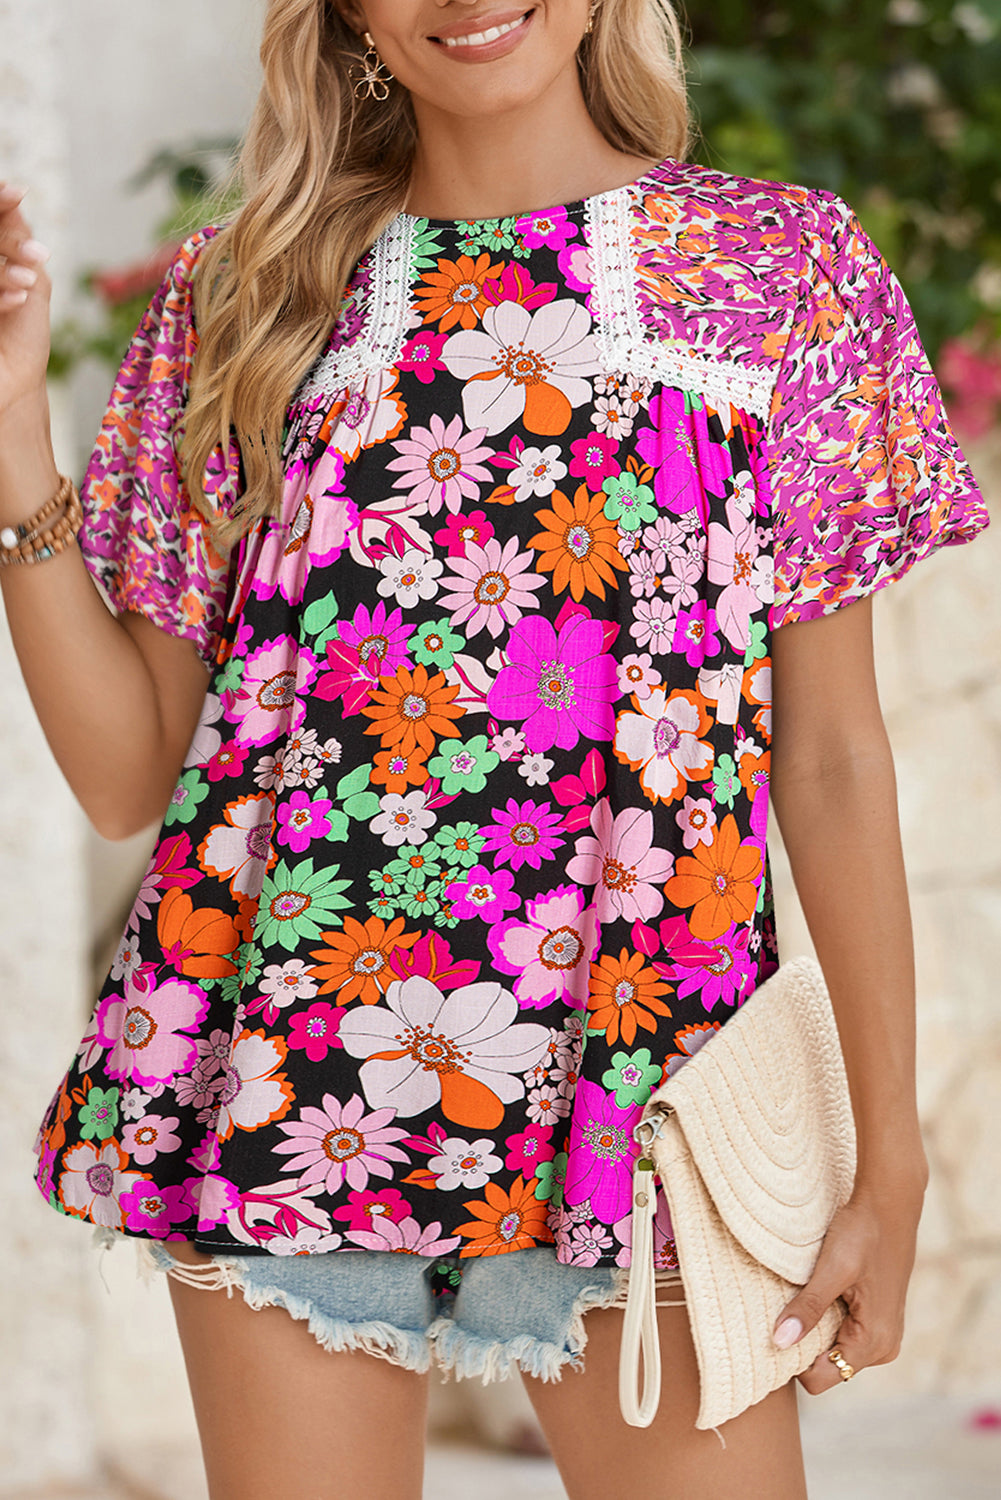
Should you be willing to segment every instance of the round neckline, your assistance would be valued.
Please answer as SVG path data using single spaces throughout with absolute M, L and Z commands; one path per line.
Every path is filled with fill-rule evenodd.
M 558 213 L 571 217 L 587 211 L 589 207 L 601 204 L 623 193 L 638 190 L 642 184 L 656 178 L 674 162 L 674 158 L 668 157 L 649 168 L 637 178 L 616 188 L 564 203 L 528 210 L 512 215 L 500 215 L 489 217 L 433 218 L 412 214 L 404 210 L 400 212 L 399 219 L 414 224 L 426 224 L 429 229 L 440 230 L 464 231 L 503 222 L 513 222 L 517 223 Z

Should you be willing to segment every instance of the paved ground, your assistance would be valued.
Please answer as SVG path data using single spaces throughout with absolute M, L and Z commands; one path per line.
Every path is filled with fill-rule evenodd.
M 1001 1427 L 975 1427 L 970 1405 L 924 1398 L 897 1402 L 881 1401 L 868 1410 L 856 1403 L 834 1416 L 804 1405 L 803 1424 L 811 1500 L 998 1500 L 1001 1495 Z M 567 1500 L 554 1468 L 548 1460 L 489 1451 L 457 1442 L 436 1444 L 429 1454 L 425 1487 L 426 1500 L 554 1500 Z M 206 1500 L 206 1492 L 197 1456 L 188 1446 L 134 1454 L 127 1473 L 122 1472 L 103 1489 L 73 1492 L 72 1500 Z M 66 1490 L 46 1496 L 33 1492 L 29 1500 L 71 1500 Z

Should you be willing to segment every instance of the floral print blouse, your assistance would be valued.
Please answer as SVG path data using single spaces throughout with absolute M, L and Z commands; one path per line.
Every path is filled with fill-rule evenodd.
M 670 160 L 629 187 L 524 218 L 440 223 L 400 214 L 360 262 L 328 347 L 288 410 L 282 514 L 256 525 L 227 564 L 186 495 L 176 456 L 193 351 L 192 280 L 210 228 L 184 245 L 125 359 L 85 484 L 84 555 L 113 602 L 196 644 L 212 673 L 202 716 L 108 979 L 39 1134 L 38 1187 L 59 1211 L 129 1235 L 195 1241 L 207 1251 L 288 1254 L 365 1248 L 480 1257 L 550 1243 L 564 1264 L 629 1265 L 632 1128 L 650 1092 L 691 1056 L 778 964 L 766 851 L 773 629 L 838 609 L 882 587 L 936 547 L 970 540 L 987 520 L 951 431 L 901 289 L 847 206 L 829 194 L 742 180 Z M 207 483 L 221 511 L 240 493 L 237 451 L 218 454 Z M 665 1208 L 656 1236 L 659 1264 L 675 1263 Z

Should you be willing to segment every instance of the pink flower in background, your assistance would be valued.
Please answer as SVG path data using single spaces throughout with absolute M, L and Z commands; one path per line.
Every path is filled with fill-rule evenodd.
M 581 736 L 592 741 L 611 740 L 616 722 L 612 702 L 618 693 L 616 660 L 604 651 L 604 625 L 584 614 L 573 614 L 557 632 L 547 618 L 533 617 L 520 620 L 512 629 L 507 648 L 509 664 L 502 669 L 488 693 L 488 708 L 500 720 L 524 720 L 525 743 L 531 752 L 574 748 Z
M 539 869 L 543 860 L 554 858 L 564 841 L 565 827 L 563 817 L 549 803 L 539 804 L 529 799 L 520 804 L 510 797 L 504 809 L 492 808 L 494 823 L 481 828 L 480 833 L 485 836 L 483 852 L 496 852 L 496 865 L 507 864 L 515 871 L 526 863 L 534 869 Z
M 567 875 L 581 885 L 594 887 L 594 903 L 599 921 L 649 919 L 657 915 L 663 907 L 662 885 L 673 871 L 673 856 L 669 851 L 652 846 L 653 817 L 649 809 L 627 808 L 613 818 L 609 798 L 601 798 L 590 814 L 592 835 L 585 835 L 577 840 L 575 856 L 567 863 Z
M 373 1221 L 373 1229 L 368 1231 L 356 1229 L 347 1231 L 346 1239 L 363 1249 L 400 1252 L 428 1257 L 448 1254 L 460 1244 L 460 1236 L 440 1238 L 442 1226 L 438 1220 L 422 1228 L 412 1216 L 397 1222 L 386 1217 L 377 1220 Z
M 348 1196 L 348 1204 L 335 1209 L 332 1217 L 348 1224 L 351 1230 L 375 1230 L 379 1224 L 388 1219 L 397 1224 L 412 1214 L 412 1206 L 396 1188 L 387 1187 L 380 1190 L 351 1191 Z
M 136 1163 L 144 1167 L 153 1162 L 158 1154 L 173 1152 L 182 1145 L 181 1138 L 173 1132 L 179 1124 L 179 1117 L 173 1116 L 164 1117 L 154 1114 L 147 1114 L 138 1121 L 126 1124 L 122 1131 L 122 1145 Z
M 535 554 L 519 551 L 519 539 L 513 536 L 503 545 L 493 537 L 482 546 L 467 541 L 463 556 L 454 555 L 450 560 L 454 575 L 442 578 L 442 587 L 452 591 L 442 595 L 441 602 L 453 610 L 453 624 L 464 627 L 467 637 L 479 633 L 485 626 L 495 639 L 505 627 L 522 619 L 522 610 L 539 608 L 535 593 L 546 584 L 546 579 L 533 571 Z
M 676 992 L 679 999 L 698 992 L 705 1010 L 710 1011 L 720 1002 L 731 1007 L 741 1002 L 754 988 L 757 970 L 756 959 L 748 952 L 751 927 L 733 925 L 724 935 L 712 941 L 713 952 L 696 967 L 688 969 L 686 975 L 677 986 Z
M 538 1162 L 552 1159 L 552 1126 L 539 1124 L 534 1124 L 522 1131 L 507 1137 L 505 1141 L 508 1151 L 505 1160 L 505 1168 L 523 1173 L 527 1180 L 532 1177 Z
M 298 1012 L 290 1018 L 288 1045 L 291 1050 L 303 1050 L 311 1062 L 322 1062 L 331 1048 L 341 1046 L 337 1032 L 344 1014 L 343 1010 L 332 1006 L 326 1002 L 315 1002 L 304 1012 Z
M 595 910 L 585 908 L 585 895 L 575 887 L 561 886 L 526 905 L 527 920 L 510 919 L 491 929 L 487 942 L 501 972 L 517 975 L 513 992 L 522 1005 L 537 1007 L 561 998 L 581 1007 L 586 1001 L 588 990 L 589 962 L 597 950 L 599 938 Z
M 641 1106 L 618 1107 L 613 1096 L 598 1085 L 581 1078 L 577 1087 L 572 1110 L 568 1150 L 569 1158 L 565 1188 L 565 1202 L 571 1208 L 588 1200 L 595 1217 L 604 1224 L 612 1224 L 623 1217 L 630 1207 L 633 1156 L 637 1153 L 630 1133 L 641 1113 Z
M 110 1139 L 99 1145 L 88 1141 L 71 1146 L 65 1153 L 58 1186 L 59 1201 L 68 1214 L 88 1219 L 100 1227 L 120 1229 L 123 1225 L 123 1213 L 120 1201 L 122 1195 L 144 1180 L 143 1174 L 128 1170 L 128 1159 L 115 1139 Z
M 683 842 L 686 849 L 690 850 L 700 843 L 711 846 L 717 820 L 711 799 L 707 798 L 696 799 L 687 794 L 681 809 L 676 813 L 676 822 L 683 831 Z
M 224 1069 L 217 1128 L 220 1140 L 228 1140 L 235 1129 L 252 1131 L 279 1119 L 288 1112 L 294 1097 L 293 1089 L 280 1069 L 288 1055 L 284 1038 L 244 1029 L 234 1044 L 230 1060 Z
M 134 976 L 125 986 L 123 996 L 110 995 L 100 1003 L 96 1015 L 97 1038 L 102 1045 L 111 1049 L 104 1068 L 110 1077 L 145 1085 L 170 1083 L 179 1072 L 185 1072 L 199 1055 L 195 1039 L 181 1033 L 196 1029 L 208 1011 L 209 1002 L 204 993 L 193 984 L 181 979 L 171 979 L 157 987 L 145 977 Z
M 568 242 L 578 235 L 578 226 L 570 217 L 565 206 L 538 212 L 519 219 L 517 228 L 527 249 L 535 249 L 544 247 L 557 251 L 562 250 Z
M 569 466 L 569 475 L 584 479 L 590 490 L 600 491 L 605 478 L 614 476 L 620 472 L 620 466 L 615 457 L 619 447 L 618 440 L 601 433 L 596 433 L 576 440 L 569 445 L 573 456 Z
M 494 529 L 483 510 L 476 510 L 468 514 L 451 514 L 447 516 L 444 527 L 438 530 L 433 537 L 435 541 L 446 548 L 449 557 L 459 556 L 465 557 L 467 545 L 474 544 L 483 548 L 494 535 Z
M 457 416 L 446 426 L 441 417 L 432 414 L 428 428 L 412 426 L 407 437 L 398 438 L 393 446 L 399 456 L 387 463 L 387 469 L 400 474 L 393 486 L 410 490 L 409 500 L 416 507 L 424 508 L 433 516 L 444 506 L 452 513 L 458 512 L 465 499 L 478 500 L 481 482 L 490 482 L 493 476 L 482 461 L 493 457 L 493 450 L 481 444 L 485 429 L 479 428 L 464 434 L 462 419 Z
M 504 870 L 491 871 L 481 864 L 462 874 L 462 878 L 448 885 L 446 895 L 453 904 L 454 914 L 461 919 L 478 917 L 489 923 L 500 921 L 506 912 L 517 909 L 521 899 L 513 889 L 514 877 L 511 872 Z
M 274 1154 L 292 1157 L 282 1167 L 283 1172 L 300 1172 L 299 1185 L 304 1188 L 320 1182 L 327 1193 L 336 1193 L 345 1182 L 356 1191 L 365 1189 L 370 1175 L 385 1178 L 393 1177 L 392 1162 L 409 1163 L 409 1157 L 396 1143 L 406 1138 L 409 1132 L 390 1123 L 396 1116 L 395 1108 L 382 1108 L 366 1114 L 364 1100 L 356 1093 L 343 1105 L 330 1093 L 323 1095 L 323 1109 L 304 1105 L 298 1120 L 279 1124 L 279 1129 L 289 1138 L 272 1147 Z
M 342 493 L 344 460 L 333 448 L 327 448 L 313 471 L 303 471 L 285 486 L 280 515 L 272 519 L 264 534 L 252 589 L 259 598 L 270 599 L 277 590 L 289 604 L 301 603 L 311 569 L 330 564 L 344 550 L 358 522 L 357 506 Z
M 672 646 L 675 652 L 684 652 L 689 666 L 700 667 L 708 657 L 716 656 L 722 647 L 716 632 L 716 612 L 702 600 L 698 600 L 688 609 L 679 610 Z
M 431 383 L 437 373 L 444 371 L 445 367 L 440 357 L 448 335 L 427 330 L 421 330 L 405 343 L 400 357 L 397 361 L 397 367 L 400 371 L 413 373 L 423 385 Z
M 310 798 L 309 792 L 298 790 L 292 793 L 288 801 L 280 803 L 277 810 L 277 822 L 279 826 L 277 842 L 290 847 L 296 853 L 303 853 L 313 840 L 327 837 L 331 827 L 328 816 L 333 806 L 332 800 L 320 797 Z
M 214 825 L 197 850 L 198 862 L 206 872 L 228 882 L 234 897 L 259 897 L 262 888 L 265 872 L 272 857 L 271 837 L 274 800 L 271 793 L 264 792 L 248 796 L 241 796 L 223 809 L 224 822 Z
M 305 706 L 302 697 L 315 680 L 317 668 L 316 658 L 308 647 L 300 645 L 291 634 L 286 634 L 265 642 L 248 658 L 243 678 L 233 697 L 232 705 L 227 711 L 227 717 L 237 724 L 237 737 L 241 743 L 261 747 L 300 728 L 305 716 Z
M 166 1239 L 173 1236 L 174 1227 L 192 1218 L 192 1204 L 184 1186 L 173 1184 L 160 1189 L 151 1181 L 138 1182 L 130 1191 L 122 1193 L 120 1201 L 126 1224 L 130 1229 L 146 1233 L 154 1238 Z

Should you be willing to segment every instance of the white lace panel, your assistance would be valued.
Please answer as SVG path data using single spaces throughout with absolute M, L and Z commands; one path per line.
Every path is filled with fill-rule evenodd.
M 591 252 L 594 281 L 595 338 L 605 370 L 701 393 L 713 407 L 725 409 L 729 404 L 764 419 L 770 408 L 776 372 L 768 367 L 732 362 L 701 354 L 683 342 L 656 338 L 641 323 L 637 291 L 637 256 L 632 229 L 633 207 L 643 188 L 641 183 L 586 200 L 586 233 Z M 332 398 L 359 387 L 371 373 L 390 368 L 399 360 L 406 338 L 411 295 L 413 248 L 418 220 L 403 213 L 392 221 L 373 247 L 373 270 L 367 313 L 362 330 L 351 343 L 324 356 L 301 386 L 297 399 L 305 405 L 320 396 Z
M 585 203 L 587 234 L 591 248 L 594 282 L 595 332 L 602 359 L 609 372 L 622 373 L 702 394 L 715 409 L 725 409 L 729 404 L 765 420 L 769 414 L 776 374 L 771 367 L 727 361 L 700 353 L 683 342 L 654 337 L 641 323 L 637 292 L 637 256 L 632 233 L 633 208 L 643 189 L 641 183 L 590 199 Z
M 330 352 L 315 366 L 298 393 L 298 400 L 305 404 L 319 396 L 335 397 L 347 390 L 357 389 L 369 374 L 393 366 L 400 358 L 405 341 L 410 297 L 413 245 L 417 221 L 410 216 L 402 214 L 393 220 L 372 247 L 372 277 L 367 314 L 363 329 L 350 344 Z

